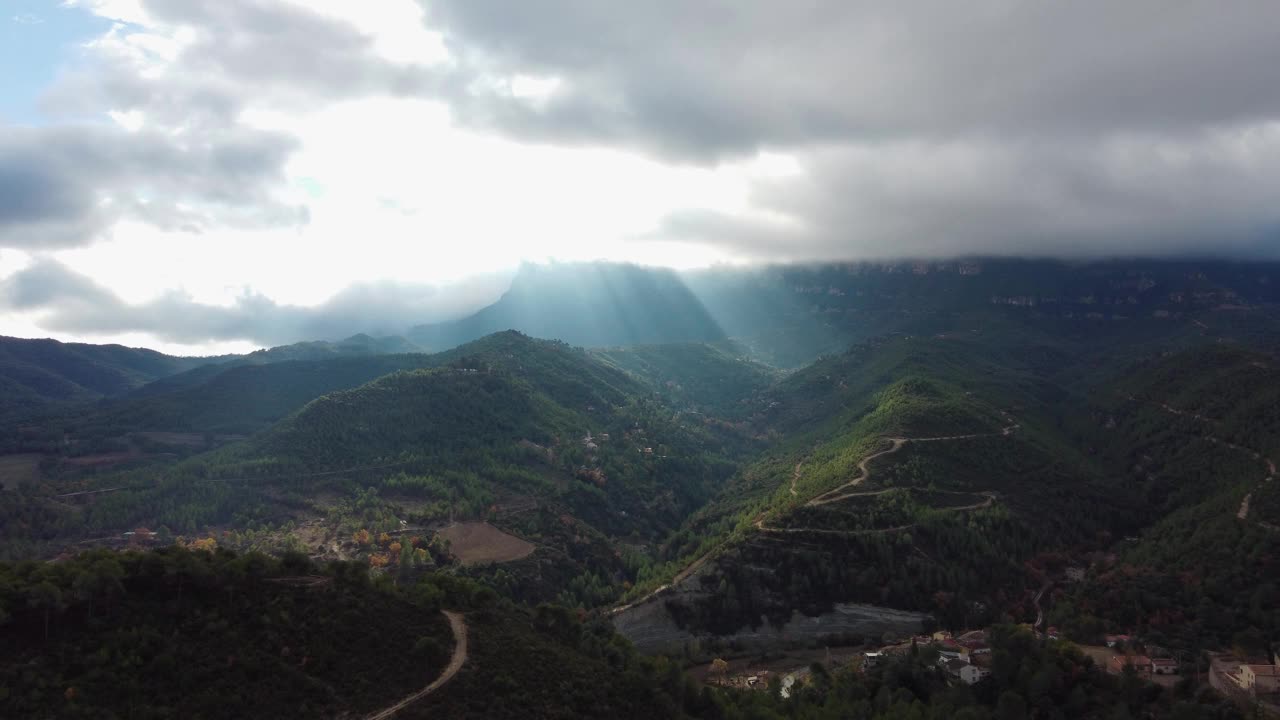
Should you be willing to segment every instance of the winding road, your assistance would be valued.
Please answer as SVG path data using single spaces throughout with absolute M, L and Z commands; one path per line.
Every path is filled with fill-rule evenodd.
M 646 602 L 666 590 L 682 582 L 709 560 L 716 550 L 711 550 L 696 559 L 689 565 L 674 576 L 671 582 L 660 586 L 635 601 L 613 608 L 608 615 L 614 615 Z
M 856 496 L 856 494 L 840 494 L 843 490 L 858 486 L 867 480 L 871 474 L 868 465 L 871 461 L 880 457 L 898 452 L 905 444 L 913 442 L 930 442 L 951 441 L 1010 435 L 1020 426 L 1016 423 L 1001 429 L 1000 433 L 985 433 L 915 438 L 897 437 L 888 438 L 892 444 L 890 448 L 872 454 L 863 459 L 858 466 L 860 472 L 859 476 L 840 486 L 810 499 L 805 505 L 809 507 L 819 506 Z
M 876 458 L 897 452 L 908 442 L 932 442 L 971 439 L 985 437 L 1008 436 L 1020 426 L 1017 422 L 1002 428 L 999 433 L 983 433 L 915 438 L 890 437 L 891 447 L 867 456 L 857 465 L 860 473 L 858 477 L 834 489 L 821 494 L 805 502 L 806 506 L 814 507 L 853 497 L 882 494 L 893 488 L 865 493 L 839 493 L 862 483 L 870 476 L 869 463 Z M 699 557 L 688 566 L 674 576 L 671 582 L 660 586 L 637 600 L 611 609 L 608 615 L 615 615 L 645 603 L 672 587 L 678 585 L 695 572 L 715 554 L 716 550 L 712 550 Z M 792 528 L 775 528 L 764 525 L 764 515 L 755 521 L 754 526 L 757 530 L 768 533 L 815 533 L 847 536 L 895 532 L 910 529 L 915 524 L 880 529 L 851 531 Z M 958 512 L 981 509 L 992 506 L 997 496 L 992 492 L 975 492 L 966 494 L 983 495 L 986 499 L 982 502 L 971 505 L 944 509 Z M 790 482 L 790 493 L 794 496 L 798 495 L 795 487 L 804 464 L 802 459 L 795 467 Z M 1011 416 L 1005 411 L 999 411 L 1007 420 Z
M 450 611 L 442 611 L 449 621 L 455 642 L 451 659 L 441 675 L 421 690 L 384 709 L 367 716 L 365 720 L 382 720 L 393 717 L 397 712 L 431 694 L 450 681 L 461 669 L 468 659 L 467 626 L 462 613 Z
M 1262 461 L 1267 466 L 1267 475 L 1257 484 L 1271 482 L 1277 474 L 1277 466 L 1273 459 L 1265 456 L 1259 451 L 1222 440 L 1212 435 L 1199 436 L 1209 442 L 1250 454 L 1254 459 Z M 1198 413 L 1183 411 L 1172 407 L 1166 403 L 1154 401 L 1142 401 L 1130 393 L 1123 396 L 1131 401 L 1141 403 L 1146 402 L 1160 408 L 1166 412 L 1177 416 L 1190 417 L 1200 421 L 1212 424 L 1218 424 L 1217 420 Z M 1237 518 L 1247 522 L 1251 506 L 1252 491 L 1244 496 L 1236 514 Z M 1269 523 L 1258 521 L 1258 525 L 1273 532 L 1277 530 L 1276 526 Z

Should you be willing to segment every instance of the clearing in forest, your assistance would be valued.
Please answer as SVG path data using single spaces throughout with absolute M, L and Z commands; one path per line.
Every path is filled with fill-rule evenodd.
M 21 454 L 0 456 L 0 490 L 18 488 L 22 482 L 37 481 L 40 477 L 39 466 L 42 456 L 36 452 L 27 454 Z
M 439 531 L 439 536 L 449 541 L 452 554 L 456 556 L 462 564 L 469 565 L 490 562 L 508 562 L 523 558 L 532 553 L 535 548 L 533 544 L 500 530 L 486 522 L 466 522 L 454 524 Z

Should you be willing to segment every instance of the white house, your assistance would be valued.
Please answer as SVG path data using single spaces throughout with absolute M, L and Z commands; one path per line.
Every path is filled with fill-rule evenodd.
M 968 685 L 973 685 L 989 675 L 990 671 L 980 666 L 969 664 L 961 669 L 959 675 L 961 680 Z
M 1151 662 L 1153 674 L 1167 674 L 1169 675 L 1178 673 L 1178 663 L 1176 659 L 1170 658 L 1153 658 Z
M 1242 688 L 1257 694 L 1268 694 L 1280 691 L 1280 668 L 1274 665 L 1258 665 L 1240 664 L 1238 673 L 1239 683 Z

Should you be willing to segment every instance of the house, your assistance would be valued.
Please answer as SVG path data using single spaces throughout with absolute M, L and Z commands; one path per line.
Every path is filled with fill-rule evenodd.
M 1256 695 L 1280 692 L 1280 668 L 1275 665 L 1241 664 L 1237 676 L 1237 682 L 1244 689 Z
M 1046 634 L 1049 639 L 1054 640 L 1058 640 L 1060 636 L 1059 630 L 1055 626 L 1051 626 L 1046 629 Z
M 1121 645 L 1127 644 L 1130 640 L 1130 636 L 1121 634 L 1123 635 L 1107 635 L 1104 637 L 1105 643 L 1108 648 L 1114 648 Z
M 950 660 L 962 660 L 967 656 L 967 652 L 961 650 L 951 649 L 941 649 L 939 652 L 939 663 L 943 663 Z
M 942 668 L 946 673 L 955 677 L 961 677 L 962 670 L 971 666 L 966 662 L 959 659 L 950 659 L 940 663 Z
M 1126 667 L 1132 667 L 1134 671 L 1143 676 L 1150 675 L 1152 668 L 1152 662 L 1149 657 L 1140 655 L 1117 655 L 1112 657 L 1108 665 L 1108 671 L 1114 674 L 1122 674 Z
M 869 669 L 878 666 L 883 658 L 882 654 L 878 652 L 863 652 L 863 669 Z
M 1176 659 L 1170 658 L 1153 658 L 1151 661 L 1153 673 L 1159 675 L 1163 674 L 1168 675 L 1177 674 L 1178 670 L 1178 663 Z
M 960 679 L 967 685 L 973 685 L 990 675 L 990 670 L 976 665 L 969 664 L 960 669 L 959 675 Z

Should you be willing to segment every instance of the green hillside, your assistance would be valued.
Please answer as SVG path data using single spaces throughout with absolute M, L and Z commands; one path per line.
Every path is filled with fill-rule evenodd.
M 750 360 L 730 344 L 687 343 L 663 345 L 643 345 L 593 350 L 593 355 L 644 380 L 671 406 L 693 412 L 701 412 L 723 418 L 742 418 L 758 411 L 759 395 L 779 378 L 779 373 L 772 368 Z
M 223 359 L 219 358 L 186 358 L 169 356 L 152 350 L 131 348 L 115 345 L 95 345 L 79 343 L 64 343 L 49 339 L 40 340 L 0 337 L 0 422 L 16 420 L 73 404 L 121 394 L 154 380 Z
M 346 562 L 317 565 L 294 553 L 276 561 L 264 555 L 171 548 L 154 552 L 91 552 L 57 565 L 0 565 L 0 711 L 7 717 L 250 718 L 362 716 L 394 708 L 407 718 L 693 718 L 718 719 L 848 717 L 1005 718 L 1067 711 L 1071 717 L 1243 718 L 1211 691 L 1192 694 L 1182 686 L 1164 691 L 1133 676 L 1109 676 L 1068 643 L 1042 643 L 1023 629 L 993 627 L 991 677 L 973 687 L 950 685 L 935 661 L 936 650 L 922 645 L 870 669 L 813 666 L 810 676 L 784 699 L 773 680 L 767 693 L 699 684 L 668 659 L 640 657 L 604 623 L 556 606 L 519 607 L 482 585 L 442 572 L 414 572 L 393 583 Z
M 392 705 L 438 677 L 458 647 L 440 608 L 456 611 L 465 624 L 469 652 L 458 679 L 412 712 L 451 717 L 524 717 L 530 706 L 541 707 L 547 716 L 594 717 L 601 713 L 620 718 L 679 717 L 683 679 L 676 670 L 674 688 L 657 663 L 640 659 L 602 627 L 587 629 L 563 609 L 518 609 L 481 586 L 448 575 L 425 573 L 398 585 L 370 581 L 366 567 L 340 563 L 317 566 L 298 554 L 277 560 L 258 554 L 213 553 L 172 548 L 155 552 L 91 553 L 57 565 L 0 565 L 0 712 L 7 717 L 263 718 L 363 715 Z M 575 678 L 576 692 L 566 693 L 531 676 L 531 670 L 552 665 Z

